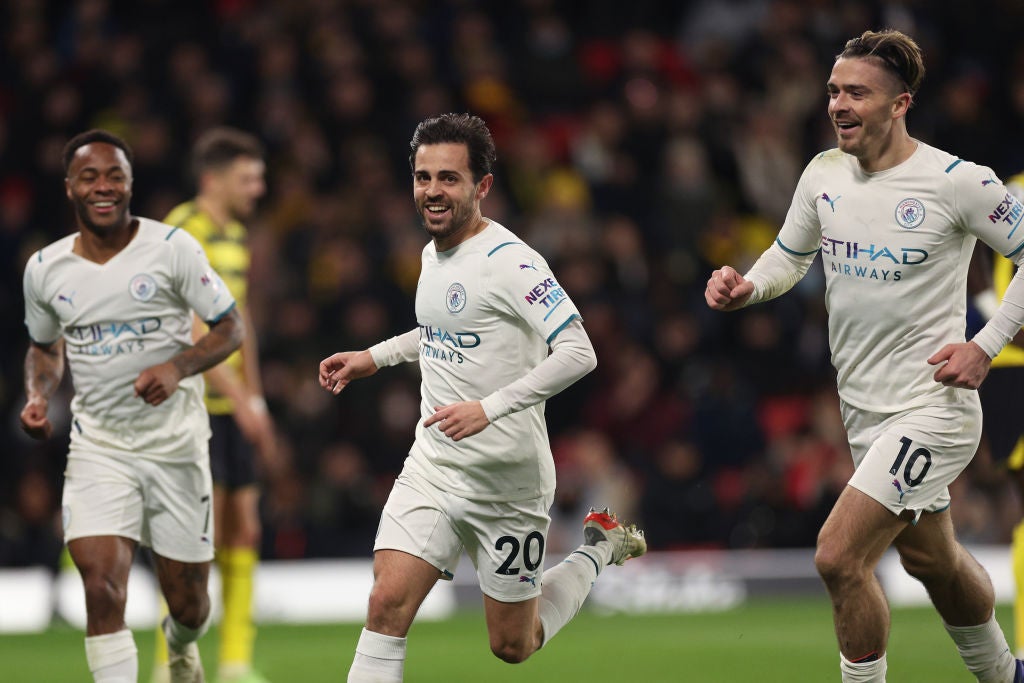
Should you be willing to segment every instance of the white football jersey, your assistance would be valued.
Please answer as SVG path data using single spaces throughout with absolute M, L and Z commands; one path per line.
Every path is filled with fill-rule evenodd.
M 79 233 L 66 236 L 30 256 L 24 275 L 26 323 L 31 340 L 48 345 L 63 336 L 75 393 L 72 403 L 72 444 L 95 451 L 134 452 L 150 456 L 181 457 L 181 452 L 203 453 L 188 446 L 209 439 L 209 420 L 202 400 L 203 378 L 199 375 L 184 378 L 169 399 L 154 408 L 135 395 L 133 384 L 141 370 L 162 363 L 192 344 L 192 309 L 205 321 L 214 322 L 230 311 L 235 301 L 209 264 L 200 244 L 186 231 L 138 216 L 139 228 L 130 244 L 104 264 L 98 264 L 71 252 Z
M 830 344 L 841 398 L 856 407 L 877 412 L 894 412 L 931 402 L 946 388 L 932 379 L 936 368 L 926 361 L 945 344 L 965 341 L 966 276 L 977 236 L 1000 253 L 1014 258 L 1024 246 L 1024 205 L 1011 195 L 991 170 L 919 142 L 911 158 L 894 168 L 870 174 L 863 171 L 854 157 L 835 149 L 822 153 L 806 166 L 776 244 L 791 254 L 806 256 L 820 251 L 825 274 Z
M 450 250 L 438 254 L 432 241 L 424 248 L 415 306 L 420 335 L 421 413 L 424 419 L 434 413 L 434 408 L 462 401 L 480 400 L 525 375 L 547 357 L 549 342 L 580 314 L 543 258 L 506 228 L 492 221 L 483 231 Z M 555 477 L 542 402 L 499 419 L 479 433 L 456 442 L 446 436 L 435 426 L 425 429 L 420 420 L 407 465 L 440 488 L 469 499 L 514 501 L 537 497 L 554 491 Z

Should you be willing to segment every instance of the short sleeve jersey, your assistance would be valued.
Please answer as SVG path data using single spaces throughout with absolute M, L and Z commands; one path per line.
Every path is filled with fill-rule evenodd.
M 248 235 L 246 228 L 241 222 L 233 220 L 222 226 L 217 226 L 208 214 L 201 211 L 194 200 L 176 206 L 163 221 L 168 224 L 187 230 L 202 246 L 212 267 L 220 276 L 240 308 L 246 305 L 249 266 L 251 259 L 247 243 Z M 208 385 L 206 389 L 206 405 L 211 414 L 229 414 L 234 410 L 231 399 L 222 395 Z M 240 350 L 231 354 L 222 364 L 244 379 L 242 354 Z
M 550 341 L 580 314 L 541 256 L 504 227 L 492 221 L 483 231 L 447 252 L 437 252 L 432 241 L 423 251 L 415 308 L 420 332 L 421 412 L 424 418 L 434 413 L 435 406 L 480 399 L 524 376 L 548 356 Z M 555 489 L 555 475 L 544 415 L 544 401 L 495 421 L 479 433 L 456 442 L 444 435 L 437 427 L 423 428 L 421 419 L 407 465 L 442 489 L 475 500 L 523 500 L 548 494 Z
M 966 321 L 966 275 L 976 238 L 980 238 L 1001 254 L 1016 259 L 1024 246 L 1024 205 L 1011 195 L 990 170 L 919 142 L 911 158 L 893 168 L 870 174 L 863 171 L 854 157 L 835 149 L 820 154 L 805 167 L 777 244 L 792 254 L 807 255 L 820 251 L 825 274 L 830 344 L 841 398 L 856 407 L 879 412 L 893 412 L 933 402 L 946 387 L 932 380 L 935 369 L 926 360 L 947 343 L 964 342 Z
M 72 444 L 95 451 L 130 452 L 157 458 L 202 457 L 202 452 L 190 447 L 209 438 L 209 421 L 202 400 L 203 381 L 199 375 L 184 378 L 169 399 L 154 407 L 135 396 L 133 384 L 141 370 L 161 363 L 191 345 L 192 310 L 209 323 L 221 319 L 234 305 L 233 298 L 207 260 L 200 244 L 184 231 L 146 218 L 135 218 L 140 223 L 136 235 L 124 249 L 102 265 L 72 253 L 78 233 L 60 239 L 29 257 L 24 276 L 26 323 L 31 340 L 45 344 L 63 337 L 75 392 L 71 407 L 73 415 Z

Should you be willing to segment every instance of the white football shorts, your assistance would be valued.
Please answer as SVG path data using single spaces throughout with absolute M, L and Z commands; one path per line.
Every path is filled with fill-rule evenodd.
M 150 459 L 134 454 L 98 454 L 72 449 L 68 457 L 62 501 L 65 542 L 88 536 L 122 536 L 151 547 L 156 554 L 172 560 L 193 563 L 209 562 L 213 559 L 212 483 L 208 456 L 195 460 L 191 455 L 180 462 Z
M 418 475 L 403 471 L 396 480 L 383 511 L 373 551 L 385 549 L 402 551 L 422 559 L 437 567 L 443 579 L 451 580 L 463 549 L 467 552 L 476 569 L 481 590 L 485 595 L 502 602 L 521 602 L 540 595 L 547 536 L 550 520 L 548 511 L 553 501 L 553 494 L 515 502 L 472 501 L 438 489 Z
M 937 512 L 945 509 L 950 505 L 949 486 L 972 460 L 978 448 L 982 427 L 982 411 L 977 392 L 966 390 L 950 390 L 951 402 L 914 408 L 891 414 L 870 412 L 842 403 L 841 408 L 856 469 L 848 484 L 876 500 L 898 516 L 905 510 L 913 512 L 915 524 L 922 512 Z

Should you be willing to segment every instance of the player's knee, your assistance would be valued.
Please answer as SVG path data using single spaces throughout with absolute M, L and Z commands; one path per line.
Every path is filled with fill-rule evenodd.
M 370 614 L 385 614 L 397 612 L 403 608 L 405 603 L 402 592 L 394 590 L 375 584 L 370 592 L 368 610 Z
M 523 662 L 535 651 L 536 647 L 531 647 L 529 643 L 524 640 L 518 640 L 492 639 L 490 645 L 492 653 L 498 658 L 507 663 L 514 664 Z
M 414 616 L 414 609 L 411 599 L 402 591 L 389 589 L 376 583 L 370 594 L 368 607 L 367 628 L 372 631 L 392 635 L 404 636 Z
M 849 556 L 847 552 L 841 545 L 819 537 L 814 560 L 815 566 L 819 574 L 825 583 L 830 586 L 844 583 L 855 576 L 859 562 Z
M 119 583 L 102 574 L 91 574 L 83 579 L 83 583 L 87 605 L 91 611 L 111 615 L 124 614 L 127 597 L 127 586 Z
M 184 597 L 177 600 L 168 600 L 168 612 L 180 624 L 191 629 L 197 629 L 205 623 L 210 613 L 210 602 L 208 594 L 204 593 Z

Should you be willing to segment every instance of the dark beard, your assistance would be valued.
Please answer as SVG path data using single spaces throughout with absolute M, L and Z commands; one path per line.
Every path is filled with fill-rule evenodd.
M 450 221 L 446 227 L 438 229 L 432 226 L 428 220 L 429 213 L 423 207 L 419 211 L 421 222 L 425 230 L 430 237 L 435 239 L 439 238 L 443 239 L 451 236 L 459 232 L 468 225 L 471 217 L 470 213 L 463 213 L 460 207 L 453 207 Z
M 90 232 L 100 237 L 106 237 L 122 228 L 128 224 L 128 215 L 127 206 L 122 204 L 117 205 L 118 214 L 117 219 L 112 224 L 104 225 L 96 224 L 89 216 L 88 204 L 82 200 L 75 199 L 72 203 L 76 215 L 81 225 Z

